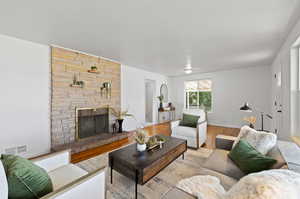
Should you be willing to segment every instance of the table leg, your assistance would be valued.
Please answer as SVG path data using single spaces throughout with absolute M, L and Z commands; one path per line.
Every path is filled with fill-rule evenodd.
M 135 177 L 135 199 L 137 199 L 138 191 L 137 193 L 138 183 L 138 170 L 136 170 Z
M 110 165 L 111 169 L 110 174 L 110 179 L 112 185 L 113 182 L 113 161 L 111 157 L 110 161 Z
M 113 184 L 113 170 L 111 166 L 111 173 L 110 171 L 111 177 L 111 184 Z
M 182 155 L 182 159 L 184 160 L 184 152 Z

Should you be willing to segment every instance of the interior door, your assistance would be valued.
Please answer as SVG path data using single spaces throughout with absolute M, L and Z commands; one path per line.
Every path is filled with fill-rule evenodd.
M 273 77 L 273 88 L 274 92 L 273 97 L 273 108 L 272 106 L 273 119 L 272 124 L 273 122 L 273 132 L 277 134 L 281 134 L 279 133 L 282 132 L 283 125 L 282 108 L 282 74 L 281 69 L 282 71 L 282 65 L 280 64 L 278 64 L 274 72 Z

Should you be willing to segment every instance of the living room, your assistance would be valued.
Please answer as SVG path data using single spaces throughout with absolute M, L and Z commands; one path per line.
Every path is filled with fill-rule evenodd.
M 24 2 L 12 0 L 0 6 L 0 29 L 1 103 L 2 107 L 0 145 L 1 162 L 0 167 L 0 199 L 67 198 L 187 198 L 213 199 L 228 198 L 286 198 L 297 199 L 300 193 L 300 160 L 299 91 L 300 1 L 272 0 L 244 2 L 233 0 L 222 2 L 200 0 L 188 2 L 174 1 L 157 2 L 139 1 L 51 1 L 39 2 L 31 0 Z

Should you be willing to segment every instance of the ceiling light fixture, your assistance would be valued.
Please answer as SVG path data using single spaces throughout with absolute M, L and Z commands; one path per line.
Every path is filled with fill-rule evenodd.
M 192 72 L 192 68 L 184 68 L 184 72 L 187 74 L 193 73 Z
M 187 63 L 184 68 L 184 72 L 187 74 L 193 73 L 192 72 L 191 59 L 189 56 L 187 59 Z

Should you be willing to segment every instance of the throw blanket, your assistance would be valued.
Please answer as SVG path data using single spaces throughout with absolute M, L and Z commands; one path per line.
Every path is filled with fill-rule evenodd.
M 207 176 L 194 176 L 190 178 L 181 180 L 177 185 L 177 187 L 193 195 L 198 197 L 200 199 L 222 199 L 225 193 L 225 191 L 218 178 L 211 176 L 205 175 Z
M 277 169 L 275 170 L 270 170 L 252 174 L 245 176 L 226 193 L 220 183 L 219 179 L 215 177 L 209 176 L 195 176 L 191 178 L 180 181 L 177 186 L 187 192 L 198 197 L 200 199 L 300 199 L 300 174 L 289 170 L 283 169 Z
M 283 170 L 270 170 L 252 174 L 248 175 L 243 178 L 226 193 L 224 198 L 229 199 L 300 199 L 300 174 L 289 170 L 281 169 Z

